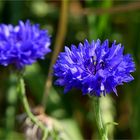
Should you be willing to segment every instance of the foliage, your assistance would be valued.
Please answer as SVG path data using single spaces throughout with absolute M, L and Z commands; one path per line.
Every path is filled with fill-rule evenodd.
M 139 76 L 140 66 L 139 64 L 140 60 L 140 10 L 140 3 L 137 1 L 117 1 L 113 0 L 95 1 L 83 1 L 77 0 L 77 1 L 68 1 L 68 15 L 66 24 L 67 24 L 66 32 L 61 44 L 59 50 L 64 50 L 64 46 L 70 46 L 72 43 L 78 46 L 78 42 L 83 42 L 86 38 L 89 40 L 100 38 L 103 42 L 107 37 L 112 43 L 115 39 L 118 44 L 120 41 L 125 48 L 125 53 L 130 53 L 133 55 L 136 66 L 136 71 L 133 75 L 135 79 L 132 83 L 117 88 L 118 93 L 118 97 L 112 94 L 108 95 L 101 100 L 102 111 L 105 115 L 105 121 L 114 121 L 118 123 L 118 125 L 112 127 L 112 124 L 109 124 L 109 137 L 112 139 L 140 139 L 140 125 L 139 120 L 140 116 L 140 112 L 139 108 L 140 104 L 140 94 L 139 96 L 140 88 L 140 74 Z M 93 106 L 92 101 L 89 100 L 87 96 L 82 96 L 80 90 L 74 89 L 64 95 L 63 92 L 64 89 L 53 84 L 48 93 L 47 96 L 43 96 L 45 89 L 45 85 L 49 70 L 52 58 L 52 57 L 58 53 L 53 53 L 57 45 L 56 40 L 61 39 L 59 34 L 57 34 L 60 27 L 59 23 L 61 14 L 61 7 L 65 0 L 59 1 L 52 1 L 44 0 L 36 1 L 32 0 L 20 1 L 15 0 L 9 1 L 0 0 L 0 22 L 7 24 L 17 24 L 19 20 L 25 21 L 28 19 L 33 23 L 39 23 L 42 29 L 47 29 L 51 35 L 51 47 L 52 53 L 49 53 L 44 60 L 40 60 L 36 63 L 26 68 L 24 74 L 27 97 L 34 114 L 39 115 L 43 115 L 43 122 L 44 120 L 51 129 L 54 124 L 56 127 L 55 134 L 59 134 L 64 139 L 73 139 L 77 140 L 86 139 L 93 139 L 97 137 L 94 115 L 92 111 Z M 28 127 L 26 124 L 27 118 L 19 98 L 16 92 L 16 77 L 10 67 L 8 68 L 0 66 L 0 112 L 0 139 L 5 139 L 9 140 L 16 139 L 24 139 L 23 131 L 25 133 Z M 42 107 L 38 107 L 42 102 L 42 98 L 46 98 L 45 110 L 42 110 Z M 31 123 L 31 128 L 36 128 L 32 125 Z M 66 134 L 62 134 L 63 130 Z M 54 77 L 53 81 L 55 81 Z

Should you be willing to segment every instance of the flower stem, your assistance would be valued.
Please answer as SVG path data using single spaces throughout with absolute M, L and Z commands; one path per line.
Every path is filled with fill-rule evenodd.
M 94 102 L 93 100 L 94 107 L 95 117 L 97 125 L 101 139 L 102 140 L 108 140 L 106 127 L 104 125 L 102 118 L 100 107 L 99 98 L 98 97 L 94 97 Z
M 48 131 L 47 133 L 47 128 L 34 116 L 30 109 L 29 104 L 27 98 L 25 94 L 25 86 L 24 81 L 21 75 L 19 78 L 19 91 L 22 102 L 24 106 L 25 111 L 30 119 L 31 119 L 31 121 L 37 125 L 43 132 L 43 135 L 42 140 L 46 140 L 47 139 Z
M 58 26 L 57 30 L 58 29 L 56 36 L 56 39 L 54 45 L 54 50 L 52 54 L 51 62 L 50 63 L 49 70 L 45 85 L 45 89 L 42 100 L 42 104 L 44 108 L 44 110 L 45 110 L 48 97 L 48 95 L 50 91 L 52 85 L 53 75 L 52 76 L 53 70 L 53 66 L 57 58 L 59 53 L 62 49 L 66 34 L 67 30 L 68 15 L 69 5 L 69 0 L 61 0 L 61 8 L 59 20 Z

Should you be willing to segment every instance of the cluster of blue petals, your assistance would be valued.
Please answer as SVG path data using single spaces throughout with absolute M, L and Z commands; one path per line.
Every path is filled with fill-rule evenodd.
M 51 50 L 49 49 L 50 43 L 50 37 L 47 30 L 40 30 L 39 26 L 38 24 L 34 25 L 31 25 L 30 21 L 28 19 L 25 23 L 21 21 L 19 21 L 19 25 L 16 26 L 10 25 L 1 24 L 0 27 L 0 64 L 6 66 L 10 64 L 16 65 L 15 66 L 20 69 L 24 67 L 25 65 L 29 65 L 35 62 L 37 58 L 43 59 L 45 54 L 49 53 Z
M 121 85 L 125 82 L 129 82 L 133 80 L 133 78 L 130 73 L 135 71 L 135 65 L 132 58 L 130 54 L 128 54 L 124 55 L 123 53 L 124 47 L 121 47 L 121 44 L 116 44 L 116 40 L 112 44 L 110 48 L 109 46 L 109 42 L 110 41 L 106 40 L 102 43 L 99 39 L 96 41 L 92 41 L 91 44 L 86 40 L 85 40 L 84 44 L 80 43 L 77 48 L 75 45 L 71 45 L 71 50 L 67 47 L 65 47 L 65 52 L 60 53 L 60 54 L 56 63 L 54 66 L 54 75 L 57 76 L 56 84 L 65 87 L 64 92 L 68 92 L 71 88 L 78 88 L 82 90 L 83 94 L 87 94 L 88 93 L 92 95 L 99 96 L 101 96 L 101 94 L 105 95 L 107 93 L 113 92 L 117 95 L 116 85 Z

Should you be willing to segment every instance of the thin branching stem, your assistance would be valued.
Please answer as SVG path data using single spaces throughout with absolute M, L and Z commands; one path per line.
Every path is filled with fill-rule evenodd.
M 135 11 L 140 9 L 140 3 L 138 0 L 137 2 L 133 2 L 126 4 L 115 6 L 108 8 L 84 8 L 79 11 L 79 14 L 86 15 L 97 15 L 112 14 L 110 15 L 114 14 L 123 13 L 133 11 Z
M 48 75 L 46 81 L 45 87 L 45 91 L 42 99 L 42 104 L 45 110 L 47 99 L 48 94 L 52 85 L 52 81 L 53 77 L 52 72 L 53 74 L 53 66 L 58 56 L 58 55 L 62 48 L 64 41 L 66 33 L 67 28 L 67 24 L 68 10 L 68 0 L 62 0 L 61 3 L 61 9 L 60 16 L 59 20 L 58 29 L 55 42 L 54 46 L 54 50 L 52 56 L 52 58 L 50 64 Z
M 20 97 L 22 101 L 25 111 L 26 112 L 28 117 L 30 118 L 32 122 L 38 126 L 43 132 L 43 135 L 42 140 L 46 140 L 48 135 L 48 131 L 46 126 L 45 128 L 45 124 L 44 126 L 33 114 L 30 109 L 29 104 L 27 98 L 25 94 L 25 87 L 24 80 L 21 75 L 20 77 L 19 75 L 19 82 L 18 80 L 19 84 L 18 82 L 19 87 L 18 85 Z

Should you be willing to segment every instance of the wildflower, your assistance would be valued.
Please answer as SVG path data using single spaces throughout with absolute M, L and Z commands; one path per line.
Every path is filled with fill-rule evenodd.
M 38 24 L 32 25 L 31 24 L 29 20 L 28 20 L 24 23 L 21 21 L 19 21 L 19 25 L 16 26 L 10 25 L 1 24 L 0 27 L 0 64 L 6 66 L 10 64 L 16 65 L 15 66 L 20 69 L 24 67 L 26 65 L 30 65 L 35 62 L 38 58 L 43 59 L 45 54 L 49 53 L 51 50 L 49 49 L 50 43 L 50 37 L 47 30 L 40 30 L 39 26 Z
M 55 65 L 54 66 L 54 75 L 58 77 L 57 81 L 56 79 L 56 84 L 65 87 L 64 92 L 64 93 L 68 92 L 71 88 L 77 88 L 82 90 L 83 94 L 87 94 L 88 93 L 92 95 L 101 96 L 101 94 L 105 95 L 107 93 L 113 92 L 117 95 L 116 85 L 121 85 L 125 82 L 129 82 L 133 80 L 134 79 L 131 75 L 130 73 L 135 71 L 135 65 L 132 58 L 130 54 L 123 55 L 123 53 L 124 47 L 121 47 L 121 44 L 116 44 L 115 40 L 111 47 L 109 47 L 109 41 L 105 40 L 102 44 L 99 38 L 96 42 L 92 40 L 91 45 L 86 39 L 84 43 L 85 44 L 80 43 L 77 48 L 75 45 L 71 45 L 71 50 L 67 47 L 65 47 L 65 52 L 61 52 Z

